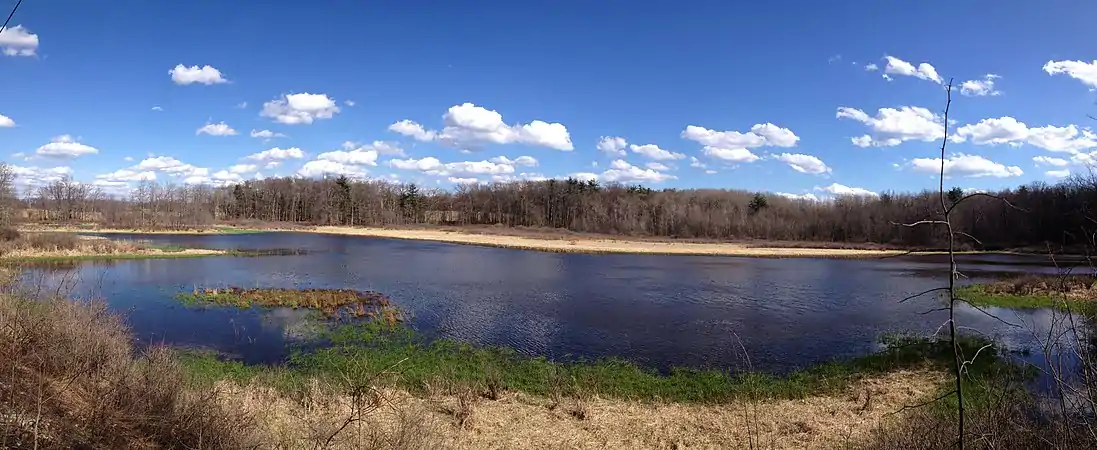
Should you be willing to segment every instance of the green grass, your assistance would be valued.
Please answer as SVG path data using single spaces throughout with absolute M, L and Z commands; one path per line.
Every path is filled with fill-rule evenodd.
M 988 306 L 1018 309 L 1038 309 L 1045 308 L 1089 314 L 1097 312 L 1097 302 L 1082 300 L 1068 300 L 1063 295 L 1050 293 L 1030 294 L 1017 294 L 990 292 L 985 285 L 974 284 L 957 288 L 957 296 L 970 304 L 984 307 Z
M 222 234 L 251 234 L 262 233 L 267 232 L 267 230 L 255 229 L 244 228 L 228 227 L 213 227 L 213 233 Z
M 296 351 L 283 366 L 250 366 L 235 362 L 218 360 L 217 355 L 189 353 L 181 357 L 193 381 L 203 383 L 226 379 L 243 383 L 257 381 L 284 390 L 295 390 L 313 378 L 339 383 L 348 380 L 384 379 L 414 393 L 422 393 L 431 385 L 456 383 L 484 388 L 491 386 L 543 396 L 570 395 L 580 392 L 612 398 L 700 403 L 717 403 L 745 397 L 788 399 L 837 392 L 862 376 L 902 369 L 928 368 L 946 371 L 951 360 L 951 347 L 943 342 L 909 338 L 892 338 L 883 351 L 865 357 L 824 363 L 784 376 L 776 376 L 759 373 L 680 368 L 662 374 L 620 359 L 559 362 L 521 355 L 511 349 L 478 347 L 448 340 L 426 341 L 408 329 L 371 322 L 366 324 L 338 326 L 325 336 L 331 347 L 310 351 Z M 970 372 L 979 376 L 1004 363 L 994 350 L 985 351 Z M 962 344 L 971 354 L 984 342 L 969 339 Z

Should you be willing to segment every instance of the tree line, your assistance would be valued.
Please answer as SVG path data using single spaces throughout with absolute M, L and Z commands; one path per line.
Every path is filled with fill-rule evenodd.
M 312 179 L 289 177 L 254 180 L 222 187 L 142 183 L 126 197 L 108 196 L 94 186 L 65 178 L 48 183 L 15 199 L 10 169 L 0 170 L 0 196 L 4 196 L 4 217 L 31 222 L 65 223 L 92 222 L 111 227 L 176 229 L 207 226 L 224 221 L 290 222 L 317 225 L 369 226 L 444 225 L 498 225 L 510 227 L 557 228 L 589 233 L 722 240 L 770 240 L 824 242 L 871 243 L 908 247 L 939 248 L 947 243 L 942 227 L 907 227 L 900 225 L 925 219 L 941 209 L 941 200 L 936 190 L 913 193 L 886 192 L 876 196 L 841 196 L 829 201 L 796 200 L 765 193 L 711 189 L 663 189 L 575 180 L 522 181 L 460 186 L 452 190 L 428 189 L 412 184 L 346 178 Z M 1055 184 L 1036 183 L 968 198 L 958 189 L 947 192 L 946 204 L 964 200 L 953 214 L 953 227 L 971 236 L 969 247 L 993 249 L 1052 245 L 1059 246 L 1093 245 L 1097 226 L 1097 176 L 1077 176 Z

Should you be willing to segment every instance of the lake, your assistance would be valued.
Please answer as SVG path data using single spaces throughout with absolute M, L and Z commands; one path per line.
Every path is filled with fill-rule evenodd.
M 901 303 L 902 298 L 947 283 L 947 263 L 943 257 L 901 257 L 861 260 L 562 254 L 426 242 L 343 236 L 279 232 L 235 235 L 110 235 L 114 237 L 222 249 L 302 249 L 305 255 L 144 260 L 78 264 L 73 267 L 29 270 L 23 283 L 52 290 L 61 284 L 76 297 L 104 299 L 113 310 L 123 312 L 141 342 L 214 349 L 247 362 L 277 362 L 287 355 L 288 344 L 307 338 L 310 328 L 307 312 L 281 309 L 267 311 L 185 307 L 173 296 L 205 286 L 350 288 L 383 292 L 411 315 L 410 326 L 430 337 L 446 337 L 482 345 L 507 346 L 525 354 L 558 359 L 620 357 L 659 369 L 678 366 L 746 369 L 742 348 L 748 351 L 752 368 L 780 373 L 830 359 L 863 355 L 878 348 L 881 335 L 906 331 L 926 335 L 943 326 L 946 312 L 924 312 L 944 305 L 944 301 L 930 296 Z M 964 304 L 957 311 L 958 323 L 992 336 L 1012 348 L 1036 348 L 1036 335 L 1046 334 L 1056 314 L 1047 310 L 1007 310 L 992 307 L 987 311 L 1021 327 L 1009 326 Z M 972 280 L 1007 272 L 1056 272 L 1043 257 L 983 255 L 959 257 L 961 269 Z

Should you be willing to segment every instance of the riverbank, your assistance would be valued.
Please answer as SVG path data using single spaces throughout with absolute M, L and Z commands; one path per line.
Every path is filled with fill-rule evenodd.
M 1067 275 L 1063 276 L 1045 275 L 1026 275 L 987 283 L 971 284 L 960 287 L 957 291 L 957 296 L 967 302 L 977 306 L 989 306 L 1019 309 L 1047 308 L 1082 313 L 1089 315 L 1097 315 L 1097 277 L 1090 275 Z
M 301 230 L 314 233 L 442 242 L 449 243 L 562 253 L 627 254 L 765 257 L 818 257 L 841 258 L 867 258 L 893 256 L 908 253 L 903 251 L 847 248 L 772 247 L 732 243 L 702 243 L 665 240 L 654 241 L 579 237 L 561 238 L 528 237 L 503 234 L 488 234 L 436 229 L 347 227 L 328 226 Z
M 164 246 L 141 242 L 113 240 L 101 237 L 81 236 L 69 233 L 23 233 L 8 231 L 0 243 L 0 262 L 42 262 L 72 260 L 156 259 L 163 258 L 187 258 L 226 255 L 231 252 L 224 250 L 189 248 L 174 246 Z

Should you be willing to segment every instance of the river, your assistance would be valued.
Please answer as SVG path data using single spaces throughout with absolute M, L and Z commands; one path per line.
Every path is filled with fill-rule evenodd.
M 290 346 L 307 334 L 306 312 L 281 309 L 267 311 L 185 307 L 173 296 L 203 286 L 351 288 L 384 292 L 411 315 L 409 325 L 428 336 L 441 336 L 483 345 L 503 345 L 524 353 L 557 359 L 619 357 L 659 369 L 677 366 L 746 369 L 745 348 L 753 369 L 781 373 L 825 360 L 863 355 L 877 349 L 881 335 L 898 332 L 931 333 L 945 322 L 946 312 L 925 312 L 945 304 L 931 295 L 902 303 L 904 297 L 945 284 L 947 267 L 942 257 L 899 257 L 869 260 L 787 259 L 681 256 L 560 254 L 415 241 L 282 232 L 234 235 L 111 235 L 115 237 L 223 249 L 301 248 L 305 255 L 144 260 L 76 264 L 68 268 L 32 269 L 23 277 L 26 284 L 55 290 L 60 282 L 72 296 L 105 300 L 112 309 L 124 313 L 140 342 L 213 349 L 250 363 L 280 361 Z M 1036 336 L 1046 333 L 1056 313 L 1046 310 L 987 310 L 1012 326 L 965 305 L 958 309 L 957 322 L 991 336 L 1013 349 L 1038 348 Z M 1043 257 L 961 256 L 961 270 L 973 280 L 1005 272 L 1054 272 Z

